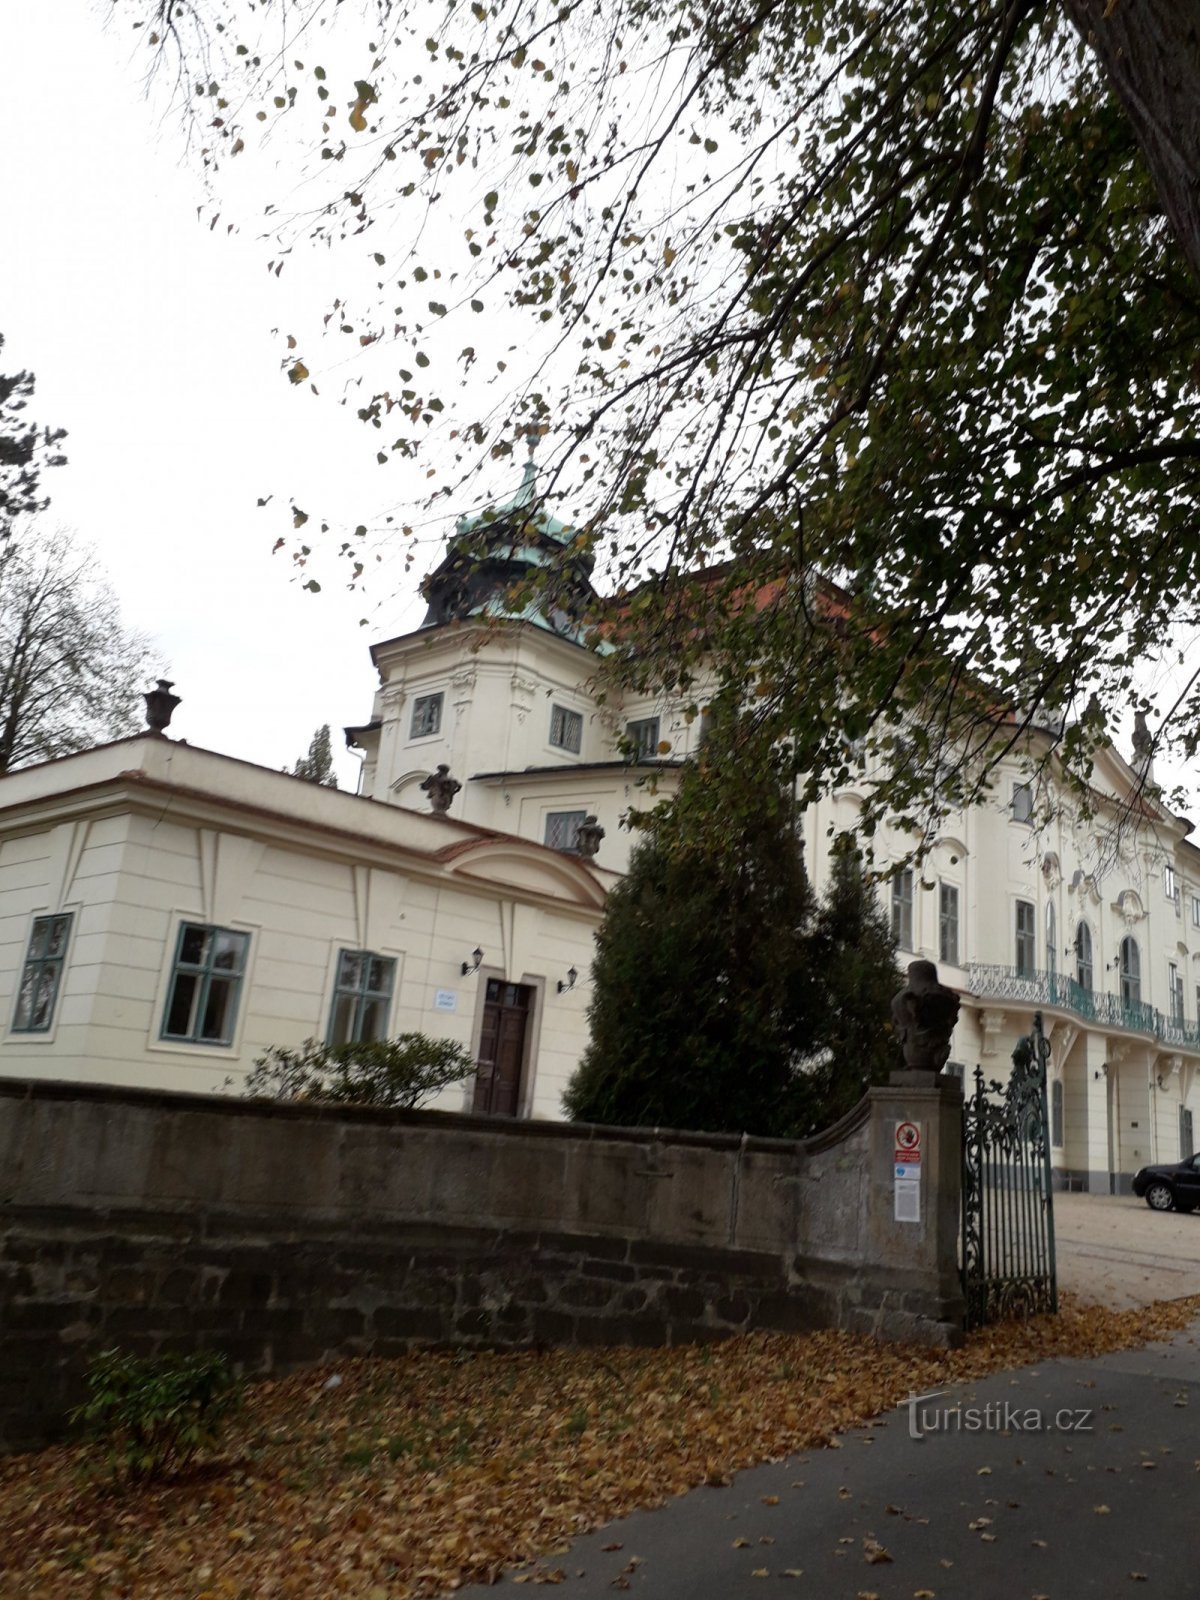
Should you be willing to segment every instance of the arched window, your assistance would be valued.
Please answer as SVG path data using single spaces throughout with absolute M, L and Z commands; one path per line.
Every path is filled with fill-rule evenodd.
M 1046 903 L 1045 921 L 1046 925 L 1046 968 L 1052 977 L 1057 971 L 1057 925 L 1055 902 L 1051 900 Z
M 1119 949 L 1120 989 L 1122 1005 L 1137 1005 L 1140 1001 L 1140 954 L 1136 940 L 1131 936 L 1127 936 L 1121 940 Z
M 1093 964 L 1092 941 L 1090 930 L 1087 924 L 1081 920 L 1077 927 L 1075 939 L 1076 971 L 1076 980 L 1081 988 L 1090 993 L 1093 986 Z

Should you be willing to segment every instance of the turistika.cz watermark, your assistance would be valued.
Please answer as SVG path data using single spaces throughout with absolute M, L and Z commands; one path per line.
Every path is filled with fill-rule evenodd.
M 918 1441 L 932 1434 L 969 1433 L 989 1433 L 1006 1434 L 1063 1432 L 1080 1433 L 1093 1431 L 1093 1408 L 1064 1408 L 1048 1411 L 1007 1400 L 974 1405 L 959 1402 L 943 1405 L 936 1404 L 949 1391 L 935 1391 L 924 1395 L 910 1396 L 907 1401 L 909 1437 Z

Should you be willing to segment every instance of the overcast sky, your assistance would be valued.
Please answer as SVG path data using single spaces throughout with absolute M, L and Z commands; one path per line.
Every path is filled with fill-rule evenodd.
M 302 592 L 289 559 L 271 554 L 288 501 L 336 506 L 371 467 L 373 446 L 352 413 L 290 386 L 280 370 L 277 326 L 287 326 L 289 293 L 313 295 L 311 282 L 268 277 L 266 247 L 245 231 L 231 238 L 198 224 L 196 208 L 204 198 L 195 170 L 184 161 L 179 123 L 162 119 L 141 93 L 129 34 L 102 26 L 102 10 L 87 0 L 40 0 L 0 7 L 0 85 L 7 138 L 0 174 L 0 330 L 5 334 L 4 371 L 30 367 L 37 375 L 36 419 L 68 428 L 68 466 L 49 474 L 50 517 L 94 543 L 119 597 L 125 622 L 154 634 L 183 698 L 171 731 L 191 742 L 274 767 L 291 766 L 321 722 L 339 727 L 367 719 L 375 681 L 367 645 L 415 625 L 424 609 L 413 597 L 419 571 L 383 573 L 367 598 L 328 582 L 319 597 Z M 338 764 L 343 784 L 355 782 L 358 761 L 344 754 Z M 278 497 L 265 512 L 255 501 L 272 492 Z
M 273 253 L 253 227 L 262 199 L 296 200 L 297 164 L 282 145 L 223 176 L 244 202 L 233 236 L 196 220 L 205 197 L 194 158 L 186 158 L 181 121 L 143 93 L 134 34 L 106 25 L 102 0 L 12 0 L 0 9 L 0 85 L 8 140 L 0 172 L 0 309 L 4 371 L 30 367 L 37 374 L 36 418 L 68 429 L 68 466 L 49 474 L 50 520 L 66 524 L 95 545 L 121 602 L 124 620 L 154 636 L 183 700 L 171 732 L 191 742 L 274 767 L 291 767 L 320 723 L 332 724 L 342 786 L 355 784 L 358 761 L 342 752 L 341 726 L 367 719 L 375 682 L 367 646 L 417 625 L 424 610 L 415 585 L 436 560 L 443 523 L 425 520 L 414 567 L 405 572 L 399 535 L 376 544 L 396 557 L 374 571 L 368 592 L 349 593 L 331 559 L 300 573 L 271 546 L 290 529 L 291 501 L 373 525 L 421 492 L 415 469 L 374 466 L 378 438 L 335 400 L 357 370 L 353 339 L 312 352 L 324 386 L 322 399 L 287 383 L 283 332 L 295 330 L 307 360 L 333 294 L 344 292 L 346 254 L 297 251 L 279 279 L 266 272 Z M 513 325 L 490 315 L 476 323 L 481 341 L 504 338 Z M 1165 762 L 1160 777 L 1194 787 L 1191 774 Z M 496 476 L 495 490 L 515 488 L 516 469 L 508 462 Z M 316 572 L 324 585 L 319 597 L 304 592 L 300 581 Z

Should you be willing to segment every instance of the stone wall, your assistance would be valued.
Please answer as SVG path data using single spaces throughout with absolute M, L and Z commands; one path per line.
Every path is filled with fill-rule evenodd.
M 237 1099 L 0 1079 L 0 1449 L 30 1447 L 60 1434 L 90 1354 L 114 1344 L 142 1353 L 216 1345 L 250 1373 L 358 1355 L 394 1355 L 421 1343 L 485 1346 L 678 1342 L 718 1338 L 753 1328 L 793 1330 L 832 1325 L 944 1345 L 956 1341 L 961 1315 L 956 1266 L 960 1111 L 957 1087 L 876 1089 L 840 1124 L 806 1143 L 706 1135 L 254 1103 Z M 922 1222 L 894 1221 L 892 1171 L 895 1121 L 920 1119 L 925 1130 Z

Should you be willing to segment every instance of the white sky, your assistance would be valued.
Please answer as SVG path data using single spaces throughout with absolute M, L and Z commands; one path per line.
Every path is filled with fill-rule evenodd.
M 320 401 L 281 374 L 275 326 L 288 326 L 289 280 L 267 277 L 268 248 L 248 234 L 209 233 L 195 215 L 203 196 L 195 171 L 183 163 L 180 124 L 159 119 L 140 91 L 130 33 L 106 27 L 90 0 L 38 0 L 0 7 L 0 95 L 6 135 L 0 174 L 0 321 L 2 370 L 32 369 L 36 375 L 35 420 L 67 427 L 69 465 L 46 475 L 50 522 L 63 522 L 95 545 L 121 602 L 123 621 L 155 636 L 183 699 L 170 731 L 177 737 L 273 767 L 291 766 L 321 723 L 331 723 L 338 753 L 341 725 L 367 720 L 375 681 L 367 645 L 416 625 L 424 608 L 412 595 L 433 551 L 406 577 L 400 567 L 365 597 L 339 589 L 331 562 L 320 577 L 335 576 L 318 597 L 301 591 L 289 558 L 270 554 L 275 538 L 291 531 L 287 503 L 341 506 L 374 463 L 374 442 L 349 410 Z M 342 753 L 338 773 L 344 787 L 356 781 L 358 760 Z M 277 499 L 264 511 L 255 500 L 274 491 Z
M 63 522 L 95 545 L 121 602 L 124 622 L 155 637 L 182 698 L 172 735 L 272 767 L 291 767 L 320 723 L 331 723 L 342 786 L 354 785 L 358 761 L 342 752 L 341 726 L 368 718 L 375 681 L 367 646 L 417 625 L 423 612 L 415 583 L 436 560 L 438 525 L 427 525 L 414 570 L 404 572 L 399 535 L 390 540 L 397 559 L 374 574 L 368 593 L 348 593 L 333 560 L 316 564 L 323 594 L 306 594 L 288 556 L 270 553 L 280 534 L 291 535 L 288 501 L 319 511 L 379 525 L 378 511 L 416 500 L 423 484 L 416 470 L 374 464 L 380 438 L 335 401 L 343 383 L 368 366 L 354 357 L 355 341 L 317 348 L 321 314 L 348 276 L 345 257 L 296 251 L 279 280 L 266 273 L 271 246 L 255 237 L 249 199 L 236 234 L 208 230 L 196 217 L 205 196 L 194 165 L 185 160 L 182 124 L 146 100 L 138 74 L 138 49 L 126 23 L 108 28 L 100 0 L 29 0 L 0 7 L 0 82 L 6 139 L 0 176 L 0 324 L 3 371 L 30 368 L 36 373 L 35 419 L 68 428 L 68 466 L 47 475 L 51 522 Z M 269 146 L 256 168 L 224 179 L 285 202 L 296 192 L 286 149 L 274 174 Z M 286 381 L 279 330 L 292 331 L 324 391 L 321 400 Z M 508 330 L 490 315 L 476 322 L 482 345 Z M 515 489 L 517 469 L 505 465 L 495 489 Z M 1168 782 L 1192 777 L 1165 763 Z

